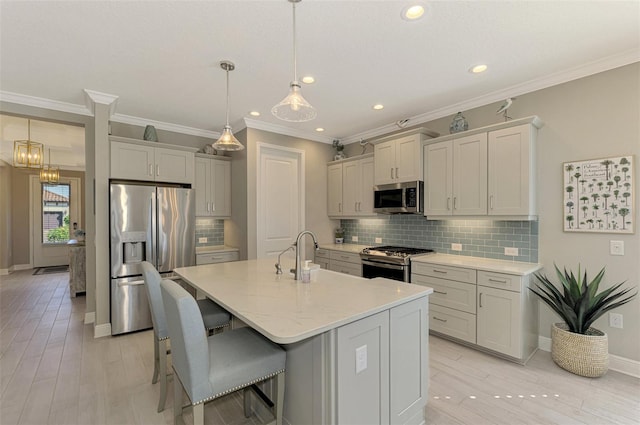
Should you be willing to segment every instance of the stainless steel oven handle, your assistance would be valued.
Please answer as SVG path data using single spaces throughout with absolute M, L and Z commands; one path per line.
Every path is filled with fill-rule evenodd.
M 404 270 L 404 266 L 402 265 L 398 265 L 379 262 L 367 260 L 362 259 L 364 260 L 361 260 L 363 265 L 366 265 L 376 267 L 389 269 L 394 270 Z

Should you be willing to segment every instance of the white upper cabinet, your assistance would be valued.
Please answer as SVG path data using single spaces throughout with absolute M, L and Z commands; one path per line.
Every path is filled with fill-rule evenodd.
M 154 142 L 146 142 L 133 139 L 129 139 L 111 136 L 110 141 L 111 154 L 110 163 L 110 177 L 119 179 L 194 184 L 194 149 L 164 144 L 160 145 Z
M 415 181 L 422 179 L 421 142 L 430 137 L 436 136 L 438 134 L 426 129 L 420 128 L 380 139 L 374 146 L 375 177 L 374 181 L 376 185 Z
M 195 186 L 196 192 L 196 216 L 209 217 L 227 218 L 231 216 L 231 174 L 230 163 L 228 160 L 216 159 L 199 155 L 195 160 Z
M 424 149 L 425 179 L 425 215 L 482 215 L 487 213 L 487 133 L 481 133 L 452 140 L 426 145 Z
M 425 217 L 436 219 L 443 216 L 499 216 L 505 219 L 535 219 L 535 131 L 543 125 L 538 117 L 532 117 L 442 137 L 423 143 L 423 153 L 425 192 Z
M 328 165 L 327 176 L 328 176 L 327 197 L 328 201 L 327 210 L 329 216 L 338 216 L 342 215 L 343 182 L 343 163 L 335 164 Z
M 489 170 L 488 179 L 489 201 L 489 215 L 536 215 L 535 194 L 535 174 L 534 128 L 527 124 L 489 132 L 488 151 Z
M 357 158 L 341 161 L 340 163 L 328 165 L 328 215 L 334 217 L 345 217 L 374 216 L 373 207 L 374 165 L 374 161 L 372 155 L 367 155 L 363 158 Z

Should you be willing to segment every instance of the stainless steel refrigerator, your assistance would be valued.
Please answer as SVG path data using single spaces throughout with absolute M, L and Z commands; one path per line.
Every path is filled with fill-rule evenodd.
M 150 310 L 140 266 L 141 261 L 148 261 L 156 267 L 163 277 L 172 277 L 174 268 L 195 265 L 195 194 L 193 189 L 176 186 L 147 185 L 141 184 L 112 182 L 110 186 L 110 243 L 111 327 L 113 335 L 151 328 L 152 324 Z

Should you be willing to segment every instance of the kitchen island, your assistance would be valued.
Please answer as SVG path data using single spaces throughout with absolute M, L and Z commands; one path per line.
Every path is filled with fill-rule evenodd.
M 262 259 L 175 269 L 176 273 L 200 292 L 221 305 L 236 317 L 285 349 L 287 353 L 284 417 L 286 422 L 292 424 L 419 424 L 424 422 L 424 407 L 427 401 L 428 375 L 428 295 L 432 292 L 431 288 L 383 279 L 366 279 L 320 269 L 316 281 L 306 284 L 295 281 L 292 275 L 275 275 L 274 259 Z

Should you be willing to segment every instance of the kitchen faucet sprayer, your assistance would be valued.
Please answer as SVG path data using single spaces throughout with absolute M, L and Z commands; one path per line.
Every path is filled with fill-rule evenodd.
M 276 264 L 275 263 L 276 270 L 276 274 L 278 275 L 283 274 L 281 266 L 281 255 L 292 249 L 294 249 L 295 245 L 296 244 L 292 244 L 284 250 L 278 255 L 278 260 Z

